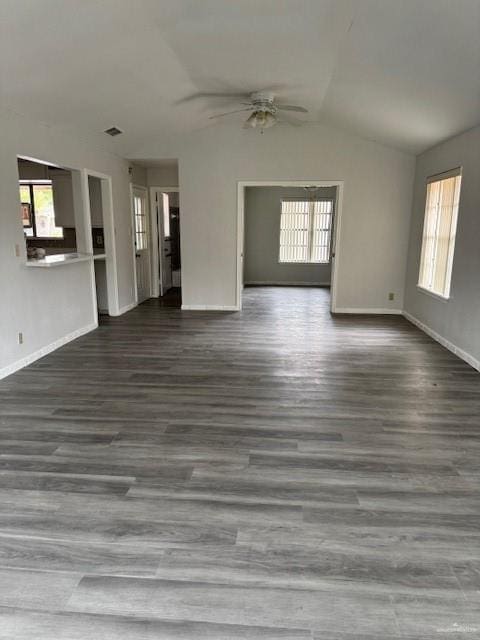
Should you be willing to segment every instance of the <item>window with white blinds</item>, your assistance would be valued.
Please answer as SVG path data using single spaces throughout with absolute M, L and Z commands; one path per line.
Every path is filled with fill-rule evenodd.
M 427 183 L 427 191 L 420 268 L 419 279 L 419 286 L 431 292 L 446 298 L 450 296 L 450 290 L 458 212 L 461 183 L 460 169 L 430 178 Z
M 281 200 L 279 263 L 330 263 L 331 232 L 333 209 L 333 200 Z

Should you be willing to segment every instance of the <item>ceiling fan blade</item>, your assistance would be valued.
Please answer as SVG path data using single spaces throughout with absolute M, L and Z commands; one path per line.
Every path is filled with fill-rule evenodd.
M 209 115 L 209 119 L 212 119 L 221 117 L 241 112 L 249 111 L 253 110 L 253 107 L 247 107 L 249 108 L 245 108 L 231 111 L 210 116 Z
M 300 106 L 292 105 L 281 104 L 277 104 L 275 105 L 278 110 L 288 111 L 292 111 L 304 113 L 308 113 L 308 110 L 305 108 Z
M 208 98 L 220 98 L 236 100 L 250 100 L 253 93 L 260 93 L 271 92 L 276 93 L 287 88 L 287 85 L 283 84 L 273 84 L 267 87 L 263 86 L 259 88 L 252 88 L 248 91 L 235 91 L 235 87 L 230 93 L 228 90 L 224 91 L 201 91 L 187 95 L 183 98 L 178 99 L 174 104 L 177 105 L 193 101 L 197 99 Z M 223 88 L 228 89 L 228 85 L 217 85 L 221 89 Z
M 175 104 L 177 105 L 193 101 L 197 99 L 208 98 L 223 98 L 236 100 L 239 99 L 250 99 L 250 93 L 241 92 L 243 93 L 236 92 L 229 93 L 213 92 L 198 92 L 190 95 L 178 100 Z
M 295 117 L 290 115 L 282 114 L 280 118 L 278 118 L 278 122 L 281 123 L 290 125 L 298 127 L 305 123 L 303 121 Z

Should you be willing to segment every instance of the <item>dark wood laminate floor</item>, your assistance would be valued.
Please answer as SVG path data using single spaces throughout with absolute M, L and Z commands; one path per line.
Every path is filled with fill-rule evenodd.
M 399 317 L 330 317 L 326 289 L 247 288 L 243 313 L 185 312 L 150 301 L 122 317 L 105 319 L 100 328 L 0 382 L 0 638 L 12 640 L 259 640 L 320 640 L 451 639 L 480 637 L 480 375 Z

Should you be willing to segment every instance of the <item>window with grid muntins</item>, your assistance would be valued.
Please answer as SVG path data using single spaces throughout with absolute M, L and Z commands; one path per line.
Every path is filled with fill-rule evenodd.
M 419 279 L 418 286 L 448 299 L 450 293 L 451 280 L 461 182 L 460 169 L 442 175 L 446 177 L 435 176 L 427 180 L 427 191 Z
M 331 232 L 333 207 L 333 200 L 282 200 L 281 205 L 279 262 L 290 263 L 330 263 Z
M 138 196 L 134 196 L 135 231 L 135 246 L 138 251 L 143 250 L 147 248 L 147 236 L 146 213 L 144 209 L 142 198 Z

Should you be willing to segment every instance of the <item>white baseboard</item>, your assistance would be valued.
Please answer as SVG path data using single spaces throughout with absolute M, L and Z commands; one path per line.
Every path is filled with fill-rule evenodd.
M 358 314 L 387 315 L 402 315 L 402 309 L 382 308 L 336 308 L 332 313 L 345 314 Z
M 246 281 L 243 286 L 293 286 L 326 287 L 330 287 L 331 283 L 329 282 L 324 282 L 294 281 L 296 282 L 288 281 Z
M 94 322 L 61 338 L 13 363 L 1 369 L 0 370 L 0 379 L 12 374 L 57 349 L 85 334 L 90 332 L 98 327 L 98 323 Z
M 134 302 L 119 308 L 118 313 L 112 315 L 120 316 L 118 315 L 122 315 L 127 312 L 133 309 L 139 305 L 135 302 Z
M 407 311 L 403 311 L 404 317 L 432 338 L 454 354 L 466 362 L 476 370 L 480 371 L 480 360 L 458 347 L 448 340 L 426 325 Z
M 239 311 L 238 307 L 234 306 L 210 305 L 188 305 L 182 304 L 181 309 L 183 310 L 206 311 Z

